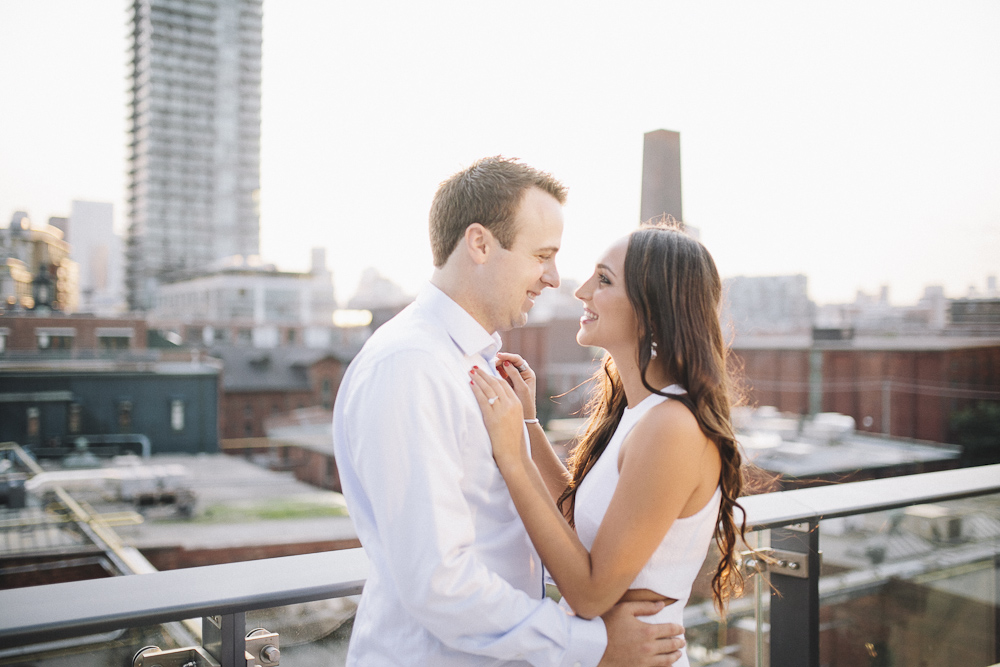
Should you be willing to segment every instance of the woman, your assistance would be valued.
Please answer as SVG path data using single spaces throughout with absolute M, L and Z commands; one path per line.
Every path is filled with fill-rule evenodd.
M 577 615 L 590 618 L 606 613 L 619 600 L 662 600 L 666 606 L 648 621 L 682 623 L 682 611 L 713 536 L 721 554 L 712 582 L 715 601 L 720 610 L 742 582 L 737 567 L 736 545 L 744 530 L 732 516 L 741 491 L 740 458 L 731 423 L 725 347 L 717 317 L 722 285 L 708 250 L 674 226 L 662 223 L 642 227 L 610 247 L 593 274 L 575 293 L 585 305 L 577 342 L 607 350 L 590 403 L 586 430 L 565 469 L 549 445 L 535 416 L 533 372 L 519 355 L 500 354 L 498 364 L 507 383 L 474 369 L 471 382 L 492 440 L 494 456 L 527 531 L 567 603 Z M 531 454 L 524 445 L 524 423 L 527 427 Z M 686 655 L 676 665 L 687 665 Z

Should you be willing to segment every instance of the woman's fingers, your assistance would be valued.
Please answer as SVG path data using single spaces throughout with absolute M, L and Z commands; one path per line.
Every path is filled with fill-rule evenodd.
M 493 406 L 496 400 L 507 399 L 518 400 L 512 388 L 505 382 L 494 377 L 489 373 L 481 370 L 477 368 L 473 368 L 470 372 L 472 378 L 473 388 L 478 387 L 483 394 L 489 406 Z M 490 398 L 497 399 L 490 403 Z
M 525 359 L 518 354 L 505 352 L 497 352 L 497 358 L 502 361 L 506 361 L 512 364 L 515 368 L 519 367 L 525 363 Z
M 480 382 L 482 387 L 487 388 L 493 392 L 491 395 L 501 396 L 516 397 L 512 389 L 508 383 L 493 376 L 490 373 L 474 367 L 471 373 L 474 379 Z
M 487 396 L 482 386 L 476 382 L 477 374 L 472 372 L 473 379 L 470 382 L 474 393 L 481 408 L 484 412 L 491 405 L 489 402 L 489 396 Z
M 516 373 L 510 373 L 511 381 L 515 393 L 519 393 L 522 389 L 526 391 L 529 390 L 527 383 L 520 373 L 514 372 Z

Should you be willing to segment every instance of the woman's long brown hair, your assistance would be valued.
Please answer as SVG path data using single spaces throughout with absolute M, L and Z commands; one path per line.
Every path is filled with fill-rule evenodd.
M 718 320 L 722 286 L 713 258 L 701 243 L 685 234 L 672 219 L 642 226 L 630 235 L 624 265 L 626 293 L 640 323 L 638 362 L 644 387 L 657 395 L 668 396 L 647 381 L 647 371 L 654 357 L 672 381 L 688 390 L 682 401 L 691 409 L 703 433 L 717 445 L 723 463 L 719 481 L 722 496 L 714 538 L 721 554 L 711 582 L 715 604 L 722 611 L 728 599 L 742 590 L 743 577 L 738 568 L 737 543 L 745 534 L 745 515 L 737 500 L 743 491 L 742 462 L 730 416 L 732 386 L 727 369 L 728 350 Z M 611 356 L 606 354 L 602 365 L 592 378 L 595 385 L 585 410 L 588 417 L 586 428 L 569 460 L 570 482 L 557 505 L 572 524 L 576 490 L 608 445 L 628 404 L 621 380 Z M 742 520 L 738 525 L 733 514 L 739 506 Z

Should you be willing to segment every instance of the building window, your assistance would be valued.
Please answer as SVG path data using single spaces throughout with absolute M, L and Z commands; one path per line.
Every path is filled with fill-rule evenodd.
M 127 337 L 109 336 L 102 336 L 98 338 L 99 347 L 104 350 L 126 350 L 130 348 L 131 338 Z
M 135 330 L 131 327 L 97 327 L 95 331 L 99 348 L 105 350 L 126 350 L 130 348 L 132 340 L 135 335 Z
M 68 407 L 67 418 L 67 430 L 69 434 L 79 434 L 82 429 L 82 409 L 80 403 L 70 403 Z
M 321 394 L 321 402 L 324 410 L 332 410 L 332 384 L 329 378 L 325 378 L 322 383 Z
M 185 420 L 184 401 L 179 399 L 173 399 L 170 404 L 170 423 L 173 431 L 182 431 L 184 428 Z
M 40 408 L 33 406 L 27 408 L 26 415 L 26 438 L 30 440 L 37 440 L 40 434 Z
M 41 332 L 36 337 L 38 349 L 44 351 L 68 350 L 73 348 L 73 336 L 52 334 L 45 332 Z
M 295 344 L 297 340 L 297 329 L 287 329 L 287 337 L 286 339 L 288 344 Z
M 132 417 L 133 405 L 130 400 L 119 400 L 117 408 L 117 420 L 119 433 L 130 433 L 132 430 Z

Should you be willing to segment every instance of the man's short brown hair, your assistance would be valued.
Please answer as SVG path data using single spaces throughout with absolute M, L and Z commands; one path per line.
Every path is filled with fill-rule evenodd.
M 470 224 L 479 223 L 491 231 L 503 248 L 508 249 L 512 246 L 517 232 L 514 218 L 525 192 L 532 187 L 537 187 L 554 197 L 561 204 L 565 204 L 567 188 L 548 173 L 537 170 L 512 158 L 496 156 L 481 159 L 441 183 L 432 203 L 429 218 L 429 227 L 434 266 L 438 268 L 444 265 Z

